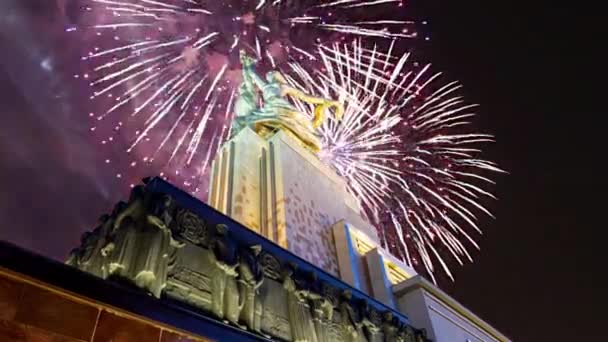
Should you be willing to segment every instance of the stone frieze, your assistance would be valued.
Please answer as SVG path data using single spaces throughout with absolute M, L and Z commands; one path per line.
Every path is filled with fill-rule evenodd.
M 354 298 L 349 290 L 339 289 L 317 279 L 316 274 L 299 270 L 297 264 L 280 260 L 277 256 L 261 249 L 260 245 L 247 246 L 239 245 L 233 237 L 229 226 L 222 224 L 210 225 L 202 217 L 180 206 L 168 195 L 150 192 L 142 185 L 133 189 L 128 203 L 120 202 L 110 215 L 103 215 L 96 229 L 83 235 L 80 246 L 71 252 L 67 264 L 108 280 L 117 279 L 129 282 L 158 298 L 163 297 L 198 308 L 221 321 L 270 339 L 293 341 L 327 342 L 332 341 L 380 342 L 385 341 L 418 342 L 427 341 L 424 333 L 401 321 L 389 311 L 379 312 L 368 304 L 365 298 Z

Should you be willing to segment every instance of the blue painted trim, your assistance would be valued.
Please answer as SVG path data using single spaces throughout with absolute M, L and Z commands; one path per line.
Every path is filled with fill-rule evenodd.
M 349 255 L 350 264 L 354 278 L 353 282 L 354 287 L 360 290 L 361 289 L 359 269 L 357 262 L 358 254 L 355 250 L 353 244 L 352 237 L 350 233 L 350 229 L 349 225 L 345 222 L 344 226 L 346 237 L 347 246 Z
M 393 308 L 397 308 L 394 298 L 393 292 L 392 289 L 392 285 L 388 277 L 386 269 L 383 255 L 380 253 L 378 253 L 379 256 L 382 269 L 383 282 L 386 289 L 389 294 L 389 300 L 390 304 Z

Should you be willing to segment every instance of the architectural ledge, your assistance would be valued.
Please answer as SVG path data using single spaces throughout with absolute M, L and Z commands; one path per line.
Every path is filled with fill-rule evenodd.
M 454 311 L 458 314 L 464 317 L 473 323 L 479 328 L 499 341 L 509 342 L 511 340 L 482 319 L 466 308 L 453 298 L 420 275 L 417 275 L 398 284 L 393 286 L 393 294 L 398 298 L 416 290 L 421 290 L 423 291 L 445 305 L 450 309 Z

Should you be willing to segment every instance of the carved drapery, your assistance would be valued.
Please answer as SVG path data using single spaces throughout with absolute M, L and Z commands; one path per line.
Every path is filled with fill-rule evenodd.
M 83 234 L 80 246 L 72 251 L 66 263 L 100 277 L 130 282 L 158 298 L 162 296 L 204 310 L 219 320 L 262 336 L 289 341 L 327 342 L 332 341 L 380 342 L 389 341 L 419 342 L 427 340 L 423 333 L 402 322 L 389 311 L 381 313 L 371 306 L 365 298 L 352 298 L 351 294 L 318 279 L 316 273 L 298 271 L 295 264 L 284 262 L 258 245 L 250 246 L 239 245 L 227 225 L 210 225 L 196 213 L 180 207 L 167 195 L 148 192 L 143 185 L 133 189 L 128 203 L 119 202 L 110 215 L 103 215 L 94 231 Z

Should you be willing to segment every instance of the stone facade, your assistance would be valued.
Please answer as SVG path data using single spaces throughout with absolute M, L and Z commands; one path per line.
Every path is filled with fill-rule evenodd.
M 223 223 L 211 224 L 203 217 L 177 203 L 169 194 L 150 191 L 144 185 L 134 188 L 129 203 L 120 203 L 112 215 L 105 216 L 99 227 L 84 236 L 80 247 L 72 251 L 68 264 L 103 278 L 130 283 L 154 295 L 192 306 L 227 324 L 263 336 L 289 341 L 426 341 L 420 330 L 410 338 L 407 331 L 415 331 L 399 314 L 366 297 L 353 296 L 350 289 L 337 287 L 330 282 L 319 280 L 320 274 L 310 265 L 304 265 L 296 259 L 288 260 L 261 247 L 267 243 L 259 236 L 259 244 L 243 244 L 237 235 L 246 229 L 228 219 Z M 388 327 L 393 337 L 383 335 Z
M 511 340 L 479 317 L 467 309 L 448 295 L 420 276 L 416 276 L 401 283 L 394 287 L 399 310 L 405 313 L 417 326 L 425 329 L 430 337 L 436 341 L 459 341 L 482 342 L 511 342 Z
M 35 282 L 19 274 L 0 269 L 0 341 L 100 342 L 110 341 L 125 342 L 129 341 L 192 342 L 211 342 L 211 340 L 167 328 L 152 320 L 143 319 L 125 311 L 110 307 L 93 300 L 83 297 L 77 297 L 67 291 L 63 292 L 59 289 L 53 288 L 41 282 Z
M 357 226 L 373 238 L 377 239 L 375 231 L 360 215 L 360 209 L 356 200 L 347 190 L 344 180 L 309 151 L 297 144 L 291 137 L 280 131 L 268 140 L 263 139 L 250 129 L 246 128 L 225 144 L 214 161 L 210 195 L 210 205 L 256 232 L 334 275 L 338 276 L 338 265 L 331 227 L 337 222 L 344 220 Z

